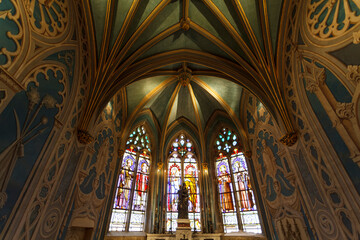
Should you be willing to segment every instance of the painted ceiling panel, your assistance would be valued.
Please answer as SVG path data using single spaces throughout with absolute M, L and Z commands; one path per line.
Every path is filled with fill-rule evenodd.
M 180 117 L 184 117 L 191 121 L 195 126 L 197 126 L 195 110 L 192 102 L 190 93 L 188 87 L 186 87 L 182 86 L 178 94 L 177 112 L 176 119 L 179 119 Z
M 97 51 L 99 55 L 99 53 L 101 49 L 101 45 L 103 34 L 105 21 L 106 9 L 108 0 L 90 0 L 91 2 L 91 7 L 93 15 L 93 21 L 95 29 L 95 34 L 97 45 Z
M 263 41 L 261 28 L 261 24 L 258 11 L 258 6 L 257 1 L 241 0 L 240 1 L 240 2 L 248 20 L 255 35 L 263 51 L 264 51 Z
M 154 46 L 149 50 L 142 55 L 140 59 L 146 58 L 155 54 L 164 52 L 183 48 L 196 50 L 209 52 L 215 55 L 230 59 L 230 57 L 222 50 L 207 39 L 190 28 L 187 32 L 177 32 L 161 41 Z
M 247 58 L 243 52 L 240 47 L 214 14 L 206 7 L 204 5 L 201 1 L 193 1 L 195 2 L 190 1 L 189 13 L 189 17 L 196 23 L 209 32 L 213 35 L 220 39 L 227 45 L 230 47 L 246 60 Z
M 282 0 L 267 0 L 268 8 L 269 21 L 270 27 L 271 37 L 273 49 L 273 50 L 275 53 L 277 40 L 279 21 L 280 23 L 280 17 L 282 4 Z
M 154 113 L 158 120 L 160 124 L 160 126 L 164 126 L 163 125 L 168 107 L 169 107 L 170 99 L 173 93 L 178 82 L 176 82 L 172 84 L 163 91 L 161 92 L 157 98 L 153 103 L 150 108 Z
M 124 43 L 128 41 L 131 36 L 138 28 L 144 21 L 155 8 L 161 1 L 162 0 L 142 0 L 138 1 L 140 2 L 137 10 L 135 16 L 134 16 L 132 21 L 130 24 L 128 32 L 127 31 L 125 39 Z
M 200 78 L 203 81 L 225 101 L 234 112 L 238 115 L 239 111 L 239 104 L 242 92 L 242 87 L 239 85 L 228 80 L 218 78 L 216 77 L 204 76 Z
M 168 123 L 171 124 L 174 120 L 175 122 L 177 114 L 178 100 L 178 95 L 177 95 L 174 101 L 173 106 L 169 115 Z
M 197 98 L 195 96 L 195 104 L 198 110 L 198 114 L 200 118 L 201 126 L 204 130 L 206 123 L 206 122 L 204 118 L 204 116 L 202 112 L 203 112 L 201 107 Z
M 149 78 L 138 81 L 135 82 L 126 87 L 127 96 L 128 110 L 128 116 L 131 114 L 136 107 L 146 95 L 156 88 L 156 87 L 168 78 L 170 77 L 168 76 L 161 76 L 157 77 Z
M 122 1 L 117 3 L 117 7 L 115 15 L 115 23 L 112 30 L 112 33 L 110 41 L 110 49 L 114 44 L 116 39 L 122 27 L 126 17 L 128 13 L 133 1 Z
M 173 64 L 165 66 L 161 68 L 158 69 L 165 70 L 173 70 L 177 71 L 178 70 L 182 67 L 182 63 L 177 63 L 179 64 Z
M 250 40 L 249 40 L 245 31 L 239 19 L 241 17 L 240 16 L 236 11 L 234 5 L 231 1 L 213 1 L 213 2 L 219 9 L 222 13 L 241 36 L 248 45 L 250 45 Z
M 166 29 L 178 23 L 180 18 L 179 6 L 180 2 L 176 2 L 176 4 L 170 4 L 162 11 L 160 13 L 142 34 L 140 38 L 134 43 L 133 47 L 129 50 L 128 55 L 132 53 L 137 49 L 150 40 Z
M 205 66 L 200 65 L 191 63 L 189 63 L 187 64 L 190 69 L 194 71 L 195 69 L 195 71 L 198 70 L 209 70 L 209 68 Z
M 216 109 L 220 109 L 223 110 L 222 106 L 218 103 L 216 99 L 214 98 L 206 91 L 197 84 L 193 82 L 191 83 L 194 93 L 194 94 L 199 104 L 201 112 L 202 118 L 204 122 L 202 125 L 204 129 L 206 123 L 212 114 Z

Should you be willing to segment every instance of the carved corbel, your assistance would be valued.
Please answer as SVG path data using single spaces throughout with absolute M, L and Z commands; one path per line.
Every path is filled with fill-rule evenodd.
M 207 171 L 208 169 L 208 164 L 206 163 L 202 163 L 203 170 Z
M 289 147 L 294 145 L 297 142 L 298 136 L 297 132 L 293 132 L 289 133 L 283 136 L 280 140 L 280 142 Z
M 360 31 L 356 32 L 353 32 L 353 43 L 355 44 L 359 44 L 360 42 Z
M 157 170 L 160 171 L 163 167 L 163 162 L 158 162 L 157 165 Z
M 360 80 L 360 66 L 358 65 L 348 65 L 347 67 L 348 73 L 347 71 L 346 78 L 351 81 L 352 81 L 356 84 L 359 84 Z
M 94 137 L 90 135 L 90 133 L 88 131 L 79 129 L 77 132 L 78 141 L 82 144 L 85 144 L 86 145 L 94 141 Z
M 252 152 L 248 150 L 244 152 L 245 157 L 250 159 L 252 156 Z
M 188 86 L 188 85 L 192 79 L 192 72 L 188 67 L 187 69 L 186 63 L 184 63 L 182 68 L 178 70 L 178 80 L 181 84 L 181 85 L 185 87 Z
M 124 150 L 120 149 L 118 151 L 118 157 L 121 159 L 122 158 L 124 154 Z

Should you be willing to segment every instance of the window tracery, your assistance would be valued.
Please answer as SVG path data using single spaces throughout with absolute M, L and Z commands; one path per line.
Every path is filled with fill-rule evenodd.
M 151 148 L 149 136 L 143 126 L 139 126 L 133 130 L 130 134 L 126 144 L 127 144 L 123 158 L 120 173 L 118 177 L 118 183 L 113 208 L 109 231 L 143 231 L 144 227 L 147 197 L 149 181 L 150 166 L 151 164 L 150 156 Z
M 240 145 L 238 141 L 238 136 L 232 131 L 227 128 L 222 128 L 215 141 L 215 147 L 218 152 L 218 155 L 215 162 L 219 193 L 219 199 L 224 228 L 224 232 L 236 232 L 240 230 L 247 232 L 261 233 L 261 228 L 254 196 L 247 165 L 244 155 L 240 150 Z
M 177 229 L 177 219 L 178 215 L 177 211 L 178 201 L 178 194 L 179 186 L 184 182 L 189 191 L 189 207 L 188 209 L 189 213 L 190 225 L 193 231 L 201 231 L 200 208 L 199 180 L 198 177 L 199 172 L 193 143 L 184 134 L 180 134 L 173 142 L 169 154 L 168 166 L 167 194 L 166 231 L 173 232 Z

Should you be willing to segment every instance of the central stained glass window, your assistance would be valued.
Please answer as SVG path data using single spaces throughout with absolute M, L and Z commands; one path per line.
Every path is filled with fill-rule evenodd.
M 262 232 L 254 196 L 247 165 L 244 155 L 240 150 L 240 146 L 237 135 L 232 131 L 226 128 L 223 128 L 215 141 L 215 147 L 218 151 L 218 155 L 216 159 L 216 174 L 218 182 L 219 196 L 220 206 L 223 220 L 224 230 L 225 233 L 241 231 L 250 232 L 260 233 Z
M 200 200 L 198 180 L 198 165 L 193 144 L 184 134 L 180 134 L 173 142 L 169 153 L 167 174 L 168 178 L 167 189 L 167 232 L 175 232 L 177 227 L 177 220 L 178 214 L 177 210 L 178 206 L 178 191 L 180 186 L 184 182 L 189 192 L 189 207 L 188 207 L 190 223 L 192 231 L 201 231 L 200 210 Z
M 125 151 L 122 162 L 120 173 L 118 177 L 118 182 L 112 214 L 109 231 L 143 231 L 144 227 L 146 207 L 150 168 L 151 161 L 150 160 L 150 141 L 144 127 L 141 126 L 134 129 L 127 140 L 127 148 Z

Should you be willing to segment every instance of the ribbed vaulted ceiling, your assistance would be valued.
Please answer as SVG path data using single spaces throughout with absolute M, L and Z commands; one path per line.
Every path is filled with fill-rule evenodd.
M 160 127 L 168 127 L 174 120 L 184 117 L 203 130 L 211 114 L 216 110 L 225 111 L 236 122 L 242 107 L 239 104 L 243 87 L 247 88 L 263 101 L 270 111 L 281 118 L 288 133 L 293 130 L 285 107 L 281 80 L 277 70 L 277 52 L 281 43 L 278 39 L 281 31 L 279 23 L 283 5 L 282 0 L 129 0 L 89 0 L 88 5 L 89 18 L 94 25 L 89 27 L 93 38 L 94 54 L 93 64 L 95 68 L 90 93 L 90 102 L 80 128 L 86 129 L 95 113 L 99 111 L 114 94 L 122 88 L 126 88 L 127 109 L 128 117 L 134 118 L 143 109 L 150 109 L 156 117 Z M 189 83 L 184 84 L 179 76 L 184 72 L 189 73 Z

